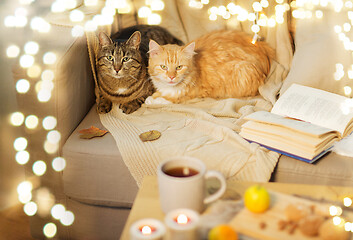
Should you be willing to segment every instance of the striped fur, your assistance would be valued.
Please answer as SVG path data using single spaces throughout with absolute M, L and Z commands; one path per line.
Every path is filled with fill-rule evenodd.
M 147 71 L 148 61 L 148 43 L 150 39 L 153 39 L 161 44 L 165 44 L 169 43 L 182 45 L 181 41 L 177 39 L 164 29 L 158 26 L 138 25 L 124 29 L 115 34 L 111 38 L 102 32 L 99 35 L 99 43 L 100 47 L 98 52 L 96 61 L 97 79 L 97 85 L 95 91 L 96 95 L 97 109 L 98 113 L 106 113 L 110 111 L 112 107 L 112 102 L 117 103 L 124 113 L 128 114 L 137 110 L 144 102 L 146 98 L 154 93 L 154 88 Z
M 231 30 L 220 30 L 204 35 L 186 46 L 166 45 L 162 46 L 150 40 L 150 46 L 149 73 L 153 83 L 157 91 L 153 94 L 153 98 L 162 97 L 174 103 L 178 103 L 195 98 L 203 98 L 208 97 L 217 99 L 246 97 L 258 94 L 258 89 L 264 82 L 269 72 L 270 68 L 271 58 L 274 58 L 274 51 L 264 42 L 251 43 L 252 37 L 242 32 Z

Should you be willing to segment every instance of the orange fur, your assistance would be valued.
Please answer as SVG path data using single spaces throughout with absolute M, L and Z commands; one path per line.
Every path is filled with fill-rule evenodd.
M 161 96 L 170 101 L 175 103 L 179 103 L 191 99 L 208 97 L 217 99 L 228 98 L 236 98 L 257 95 L 258 89 L 263 83 L 269 72 L 271 59 L 274 58 L 274 51 L 264 42 L 251 43 L 252 37 L 243 32 L 231 30 L 220 30 L 205 35 L 197 39 L 186 46 L 168 45 L 161 46 L 151 40 L 150 45 L 149 74 L 157 90 L 153 97 Z M 196 45 L 195 50 L 193 47 L 194 41 Z

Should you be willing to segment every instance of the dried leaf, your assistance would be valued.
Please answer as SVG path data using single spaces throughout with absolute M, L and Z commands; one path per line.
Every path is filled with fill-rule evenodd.
M 108 131 L 99 129 L 99 128 L 92 126 L 91 127 L 87 129 L 83 129 L 78 132 L 81 133 L 80 138 L 85 139 L 90 139 L 96 137 L 101 137 L 105 135 Z
M 144 142 L 148 141 L 152 141 L 156 140 L 160 138 L 161 134 L 159 131 L 155 130 L 150 130 L 152 131 L 145 132 L 139 135 L 140 139 Z

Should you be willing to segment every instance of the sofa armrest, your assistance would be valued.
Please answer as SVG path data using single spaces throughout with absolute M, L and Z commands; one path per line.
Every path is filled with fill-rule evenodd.
M 94 90 L 94 82 L 91 67 L 89 60 L 88 54 L 86 37 L 82 37 L 77 39 L 76 39 L 69 49 L 61 59 L 58 65 L 56 76 L 57 76 L 57 93 L 56 97 L 57 121 L 58 123 L 57 128 L 61 134 L 61 146 L 63 145 L 69 136 L 78 125 L 91 108 L 95 101 Z

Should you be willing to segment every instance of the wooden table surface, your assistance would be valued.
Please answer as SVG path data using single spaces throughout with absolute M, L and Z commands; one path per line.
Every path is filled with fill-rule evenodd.
M 143 218 L 153 218 L 161 220 L 163 223 L 165 215 L 160 207 L 157 178 L 156 176 L 146 176 L 134 202 L 133 206 L 120 239 L 125 240 L 129 240 L 129 230 L 131 225 L 136 221 Z M 323 198 L 334 201 L 341 200 L 343 196 L 353 196 L 353 188 L 351 187 L 327 186 L 319 185 L 293 184 L 266 182 L 268 183 L 259 183 L 263 186 L 270 190 L 288 194 L 294 194 L 312 197 L 319 199 Z M 242 182 L 231 180 L 227 182 L 227 190 L 223 197 L 225 199 L 237 199 L 241 198 L 246 189 L 250 186 L 254 184 L 254 182 Z

